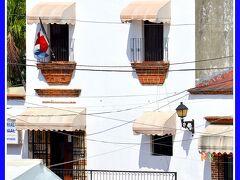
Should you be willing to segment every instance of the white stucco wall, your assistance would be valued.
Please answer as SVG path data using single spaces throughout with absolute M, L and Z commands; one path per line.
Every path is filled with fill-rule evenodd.
M 27 85 L 25 107 L 32 107 L 36 105 L 62 107 L 72 106 L 79 107 L 87 107 L 87 113 L 94 113 L 111 111 L 111 113 L 87 116 L 87 169 L 135 170 L 151 170 L 172 171 L 177 172 L 178 179 L 185 180 L 193 178 L 197 180 L 210 179 L 210 166 L 209 162 L 202 162 L 197 147 L 197 139 L 204 127 L 205 121 L 203 117 L 211 115 L 232 115 L 233 104 L 230 96 L 206 96 L 202 97 L 196 96 L 188 96 L 182 97 L 185 93 L 155 103 L 151 103 L 181 91 L 186 90 L 195 86 L 195 71 L 170 71 L 166 80 L 163 86 L 142 86 L 139 82 L 135 73 L 127 72 L 104 72 L 84 71 L 76 70 L 70 84 L 66 86 L 51 86 L 47 84 L 40 71 L 35 67 L 27 67 Z M 72 38 L 74 39 L 74 48 L 70 55 L 78 65 L 103 65 L 130 66 L 130 62 L 128 54 L 129 50 L 128 41 L 131 36 L 141 37 L 141 23 L 137 22 L 130 24 L 120 24 L 120 12 L 131 0 L 82 0 L 76 2 L 76 24 L 73 33 L 71 29 Z M 177 133 L 174 139 L 173 156 L 169 157 L 152 156 L 149 144 L 142 143 L 150 141 L 150 137 L 142 135 L 133 135 L 132 127 L 132 123 L 127 124 L 120 127 L 105 132 L 92 135 L 91 134 L 125 123 L 125 121 L 132 121 L 137 118 L 145 111 L 152 111 L 164 105 L 159 111 L 174 111 L 182 100 L 189 109 L 188 119 L 195 119 L 196 132 L 193 138 L 189 132 L 181 128 L 180 120 L 177 117 Z M 168 58 L 171 63 L 175 63 L 195 60 L 195 28 L 194 24 L 195 18 L 195 0 L 171 0 L 171 25 L 168 33 L 163 35 L 169 39 L 168 44 Z M 56 88 L 54 87 L 69 88 L 78 88 L 82 90 L 80 97 L 76 98 L 41 98 L 36 95 L 34 88 Z M 27 59 L 33 60 L 33 48 L 36 30 L 36 25 L 27 25 L 26 47 Z M 43 100 L 75 101 L 77 104 L 42 104 Z M 170 70 L 179 69 L 194 69 L 194 63 L 180 65 L 174 65 L 170 66 Z M 140 143 L 138 145 L 126 144 L 113 144 L 91 141 L 98 140 L 112 142 L 135 143 Z M 27 0 L 27 13 L 39 0 Z M 117 23 L 100 23 L 80 22 L 82 21 L 111 22 L 119 22 Z M 133 109 L 116 113 L 115 110 L 121 110 L 131 108 Z M 28 64 L 36 64 L 31 61 L 27 61 Z M 186 141 L 182 141 L 183 139 L 193 139 Z M 191 25 L 178 25 L 180 24 L 193 24 Z M 137 95 L 135 96 L 123 96 L 125 95 Z M 133 108 L 141 105 L 143 105 L 139 108 Z M 26 140 L 24 146 L 28 146 Z M 124 69 L 131 70 L 131 67 Z M 138 28 L 138 32 L 133 30 Z

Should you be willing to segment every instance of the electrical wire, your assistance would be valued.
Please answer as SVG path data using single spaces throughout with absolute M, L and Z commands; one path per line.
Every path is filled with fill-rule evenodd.
M 77 98 L 131 98 L 138 97 L 155 96 L 158 94 L 125 94 L 121 95 L 92 95 L 82 96 L 82 95 Z M 171 92 L 169 93 L 161 93 L 157 95 L 164 95 L 175 94 L 178 92 Z M 25 94 L 25 96 L 32 97 L 36 97 L 36 95 L 34 94 Z M 13 87 L 18 87 L 22 85 L 23 84 L 17 84 L 19 85 L 10 86 Z M 130 104 L 128 105 L 132 105 L 134 104 Z
M 179 65 L 192 63 L 203 62 L 215 61 L 224 59 L 228 58 L 232 58 L 234 56 L 223 56 L 214 58 L 203 59 L 191 61 L 187 61 L 183 62 L 185 61 L 182 62 L 182 61 L 178 63 L 171 63 L 168 65 Z M 123 68 L 127 68 L 127 67 L 131 68 L 131 66 L 126 66 L 114 65 L 116 66 L 112 65 L 87 65 L 88 64 L 82 65 L 78 64 L 75 66 L 84 67 L 100 67 L 107 68 L 111 67 L 112 69 L 112 67 Z M 26 61 L 29 61 L 36 62 L 36 60 L 30 59 L 26 59 Z M 147 67 L 151 67 L 153 66 L 149 66 Z
M 171 69 L 167 71 L 170 72 L 175 72 L 180 71 L 178 72 L 187 71 L 194 71 L 211 70 L 225 70 L 223 69 L 228 70 L 233 69 L 232 65 L 227 67 L 211 68 L 198 68 L 182 69 Z M 126 70 L 110 69 L 88 69 L 84 68 L 80 69 L 81 68 L 77 68 L 74 70 L 86 71 L 103 72 L 123 72 L 132 73 L 137 71 L 134 70 Z M 12 64 L 20 66 L 23 66 L 36 67 L 36 65 L 31 65 L 19 63 L 9 63 L 8 61 L 8 64 Z
M 115 22 L 98 22 L 94 21 L 96 22 L 92 21 L 82 21 L 78 20 L 78 21 L 83 22 L 98 23 L 117 23 Z M 196 25 L 194 24 L 178 24 L 181 25 Z M 208 69 L 198 69 L 201 70 L 210 70 Z M 184 64 L 182 63 L 177 63 L 180 64 Z M 227 68 L 231 68 L 233 67 L 229 67 Z M 50 166 L 52 167 L 55 165 Z M 93 156 L 96 157 L 96 156 L 97 155 Z M 118 23 L 121 24 L 123 23 Z M 197 70 L 196 68 L 195 70 Z M 172 25 L 173 25 L 173 24 L 172 23 Z M 177 25 L 177 24 L 176 23 L 176 25 Z M 186 70 L 186 69 L 185 68 L 185 70 Z
M 117 23 L 117 22 L 96 22 L 96 21 L 81 21 L 81 20 L 76 20 L 81 22 L 88 22 L 88 23 Z M 175 25 L 195 25 L 195 24 L 175 24 Z M 199 69 L 199 70 L 209 70 L 209 69 Z M 181 64 L 181 63 L 176 63 L 176 64 Z M 228 68 L 232 68 L 232 67 L 228 67 Z M 53 167 L 54 165 L 50 166 Z M 122 23 L 119 23 L 119 24 L 122 24 Z M 174 25 L 174 24 L 171 24 L 171 25 Z M 195 70 L 197 70 L 196 68 Z M 94 157 L 96 157 L 96 155 Z M 182 64 L 184 64 L 182 63 Z M 185 69 L 186 70 L 186 69 Z
M 135 146 L 134 144 L 133 146 L 129 146 L 119 149 L 115 149 L 117 150 L 110 151 L 103 153 L 98 154 L 88 157 L 88 159 L 91 158 L 97 157 L 109 154 L 116 152 L 118 152 L 122 150 L 131 148 Z M 76 162 L 82 159 L 77 159 L 79 160 L 66 161 L 66 162 L 54 164 L 49 166 L 50 167 L 52 167 L 66 164 Z M 194 159 L 189 159 L 182 157 L 180 159 L 182 158 L 186 160 L 192 160 Z M 175 158 L 179 158 L 180 157 L 174 156 L 171 157 Z M 221 135 L 223 133 L 217 133 L 219 134 L 215 134 L 217 135 Z M 138 151 L 142 151 L 141 149 Z M 199 161 L 201 160 L 196 160 Z M 163 153 L 162 155 L 164 155 Z
M 89 115 L 102 118 L 114 120 L 124 122 L 123 124 L 112 127 L 105 130 L 103 130 L 100 132 L 98 132 L 98 134 L 101 133 L 117 128 L 130 123 L 134 121 L 135 120 L 130 121 L 122 120 L 116 118 L 112 118 L 99 116 L 95 114 L 86 114 L 84 115 Z M 33 103 L 25 102 L 33 105 L 43 106 L 44 107 L 49 107 L 47 106 L 41 105 Z M 57 109 L 64 110 L 64 109 L 52 107 L 51 108 Z M 187 90 L 184 90 L 183 92 L 182 90 L 179 94 L 183 93 L 185 91 Z M 77 113 L 79 112 L 75 112 L 73 111 L 67 110 L 69 113 L 69 111 L 72 112 Z M 170 104 L 169 102 L 167 105 Z M 184 98 L 186 96 L 185 94 Z M 177 93 L 176 95 L 178 95 Z M 94 134 L 96 134 L 95 132 Z
M 124 149 L 132 148 L 132 147 L 136 146 L 136 144 L 137 143 L 126 143 L 112 142 L 102 141 L 91 139 L 85 139 L 91 141 L 104 143 L 111 144 L 134 144 L 133 146 L 130 146 L 119 149 L 117 149 L 113 151 L 108 152 L 95 155 L 88 157 L 91 158 L 108 154 L 115 152 L 120 151 Z M 65 162 L 51 165 L 48 167 L 52 167 L 57 166 L 74 162 L 76 162 L 82 159 L 78 159 L 78 160 L 67 161 Z M 62 132 L 58 131 L 54 131 L 54 132 L 65 135 L 79 138 L 78 136 L 69 134 Z M 145 144 L 156 144 L 166 146 L 170 146 L 165 144 L 159 143 L 152 143 L 152 140 L 151 142 L 147 142 L 138 144 L 137 145 Z M 202 138 L 200 137 L 196 138 L 182 140 L 174 141 L 171 142 L 179 142 L 192 140 Z M 233 130 L 228 130 L 230 131 L 226 131 L 219 133 L 212 134 L 215 136 L 218 136 L 224 133 L 232 131 Z M 177 158 L 179 158 L 180 157 L 174 156 L 172 157 Z M 187 160 L 193 160 L 191 159 L 183 158 Z M 15 117 L 9 114 L 8 115 L 13 117 Z M 165 137 L 162 137 L 158 139 L 164 138 Z M 220 121 L 218 120 L 217 120 L 215 121 Z M 31 123 L 30 123 L 28 124 L 33 124 Z M 156 139 L 154 140 L 159 140 L 157 139 Z M 22 121 L 24 121 L 23 119 Z M 141 149 L 140 151 L 142 151 Z M 159 155 L 161 155 L 160 153 Z M 162 155 L 164 155 L 163 153 Z
M 98 21 L 88 20 L 84 20 L 68 18 L 61 18 L 61 20 L 75 20 L 77 22 L 87 23 L 104 24 L 118 24 L 127 25 L 127 23 L 123 23 L 119 21 Z M 167 26 L 194 26 L 197 24 L 193 23 L 187 23 L 177 24 L 167 23 Z M 231 23 L 206 23 L 203 25 L 221 25 L 219 24 L 224 25 L 233 25 L 232 21 Z M 26 17 L 26 15 L 24 14 L 10 13 L 12 14 L 7 14 L 7 16 L 19 16 Z M 164 24 L 162 23 L 158 23 L 154 24 L 144 24 L 149 26 L 153 25 L 156 26 L 154 25 L 164 26 Z M 57 19 L 51 18 L 51 20 L 59 20 L 59 18 Z
M 135 145 L 148 144 L 156 144 L 166 146 L 170 146 L 165 144 L 159 143 L 153 143 L 153 141 L 154 141 L 166 138 L 173 135 L 167 135 L 165 136 L 161 136 L 155 139 L 156 140 L 141 142 L 142 143 L 125 142 L 115 142 L 100 140 L 86 138 L 86 140 L 91 141 L 102 143 L 111 144 L 131 144 Z M 233 130 L 229 129 L 231 130 L 221 132 L 219 133 L 207 133 L 201 132 L 202 135 L 214 136 L 218 136 L 227 132 L 232 132 Z M 53 132 L 60 134 L 77 138 L 78 138 L 82 139 L 79 136 L 70 134 L 63 132 L 54 130 Z M 175 143 L 176 142 L 189 141 L 199 139 L 202 137 L 198 137 L 196 138 L 187 139 L 179 140 L 170 141 Z M 34 125 L 34 123 L 31 123 L 22 119 L 18 118 L 17 118 L 18 120 L 26 123 L 30 125 Z M 17 117 L 10 114 L 6 114 L 12 118 L 16 118 Z M 38 126 L 38 129 L 42 129 L 45 127 L 41 126 Z M 218 120 L 212 121 L 212 123 L 215 122 L 215 123 L 221 119 L 216 119 Z M 153 127 L 157 127 L 159 126 L 155 126 Z M 224 136 L 226 135 L 221 135 Z
M 128 111 L 142 107 L 156 103 L 160 101 L 162 101 L 169 98 L 174 97 L 181 94 L 185 92 L 187 92 L 187 90 L 182 90 L 184 91 L 181 91 L 175 94 L 161 99 L 151 102 L 146 103 L 142 105 L 137 106 L 130 108 L 121 109 L 116 111 L 109 111 L 101 112 L 84 114 L 86 115 L 95 115 L 102 114 L 115 113 L 119 112 Z M 46 107 L 49 107 L 47 106 L 41 105 L 25 101 L 25 103 L 35 105 Z M 73 111 L 68 110 L 65 110 L 69 112 L 78 113 Z M 55 109 L 62 110 L 61 108 L 57 108 Z M 53 108 L 52 106 L 51 108 Z
M 129 121 L 128 121 L 125 123 L 121 124 L 117 126 L 112 127 L 98 132 L 93 133 L 86 135 L 89 136 L 94 135 L 102 133 L 115 129 L 123 126 L 134 122 L 135 120 L 136 119 Z M 164 105 L 157 109 L 160 109 L 170 104 L 171 103 L 176 101 L 182 98 L 183 97 L 187 96 L 185 95 L 181 97 L 176 100 L 170 102 L 166 105 Z M 137 123 L 140 124 L 144 125 L 148 125 L 150 124 L 141 123 Z M 100 117 L 98 116 L 94 115 L 96 116 L 94 117 Z M 94 116 L 93 114 L 92 116 Z M 156 127 L 155 125 L 154 127 Z M 179 128 L 178 130 L 180 130 Z
M 100 116 L 99 115 L 86 113 L 87 114 L 81 113 L 81 115 L 93 116 L 95 117 L 107 119 L 123 122 L 124 122 L 123 124 L 119 125 L 106 129 L 102 131 L 96 132 L 94 134 L 92 133 L 91 135 L 94 135 L 106 132 L 120 127 L 133 122 L 134 120 L 129 121 L 116 118 L 112 118 Z M 70 111 L 72 110 L 67 110 L 59 108 L 46 106 L 45 105 L 41 105 L 33 103 L 25 102 L 25 103 L 34 105 L 38 105 L 39 106 L 51 108 L 65 111 L 78 113 L 80 112 Z M 137 124 L 147 125 L 155 127 L 163 127 L 161 126 L 157 126 L 150 124 L 143 123 L 139 123 Z M 169 127 L 169 129 L 178 130 L 184 131 L 182 129 L 178 129 Z M 162 106 L 163 107 L 167 106 L 169 104 Z M 182 96 L 184 97 L 187 95 Z M 178 100 L 181 98 L 176 99 Z M 89 136 L 90 136 L 90 135 L 86 135 Z
M 97 112 L 99 113 L 90 114 L 92 113 L 85 114 L 83 115 L 88 115 L 97 117 L 102 118 L 118 121 L 124 122 L 123 124 L 119 125 L 118 125 L 115 127 L 108 128 L 110 129 L 108 130 L 114 129 L 118 127 L 120 127 L 127 124 L 131 123 L 131 121 L 122 120 L 115 118 L 103 117 L 95 114 L 107 113 L 105 112 Z M 34 105 L 36 105 L 44 107 L 49 107 L 47 106 L 41 105 L 33 103 L 27 102 L 26 103 Z M 161 101 L 165 99 L 167 99 L 173 96 L 169 96 L 169 97 L 164 98 L 158 101 L 160 101 Z M 65 110 L 60 108 L 50 107 L 52 108 L 60 110 L 64 110 L 63 111 Z M 186 91 L 186 90 L 180 92 L 179 93 L 174 95 L 175 96 L 182 93 Z M 155 102 L 148 103 L 145 105 L 153 104 L 151 103 L 156 103 L 157 101 L 153 101 Z M 75 111 L 66 110 L 69 112 L 77 113 L 79 112 L 73 112 Z M 106 112 L 109 113 L 113 113 L 113 111 L 108 111 L 110 112 Z M 168 105 L 173 102 L 175 101 L 171 101 L 171 102 L 166 105 Z M 178 98 L 177 100 L 181 99 L 182 98 Z M 105 130 L 100 131 L 103 132 L 103 131 L 106 132 Z M 153 111 L 155 111 L 159 110 L 157 109 L 155 110 Z M 136 107 L 134 108 L 138 108 L 140 107 Z M 124 110 L 128 110 L 130 109 L 126 109 Z M 185 94 L 184 97 L 186 96 Z M 131 110 L 133 109 L 132 107 Z M 122 109 L 121 112 L 123 111 Z M 132 121 L 133 123 L 133 120 Z
M 88 114 L 80 114 L 83 115 L 88 115 L 97 117 L 107 119 L 123 122 L 124 122 L 123 124 L 119 125 L 106 129 L 102 131 L 97 132 L 93 134 L 90 135 L 94 135 L 106 132 L 110 130 L 115 129 L 122 126 L 133 122 L 135 120 L 129 121 L 128 121 L 116 118 L 103 117 L 103 116 Z M 80 112 L 77 112 L 69 110 L 53 107 L 50 107 L 46 106 L 33 103 L 28 103 L 30 104 L 36 105 L 40 106 L 45 107 L 56 109 L 70 112 L 78 113 Z M 146 125 L 156 127 L 161 127 L 161 128 L 164 126 L 158 126 L 150 124 L 144 123 L 134 122 L 139 124 Z M 174 128 L 168 127 L 168 129 L 178 130 L 182 131 L 186 131 L 185 130 Z M 203 133 L 201 132 L 195 131 L 195 133 Z M 162 107 L 169 105 L 167 104 L 163 106 Z M 182 96 L 184 97 L 187 95 Z M 178 97 L 177 101 L 179 99 Z M 171 103 L 174 101 L 170 102 Z M 210 134 L 212 133 L 207 133 Z M 25 102 L 27 103 L 29 102 Z M 87 136 L 89 136 L 88 134 Z
M 113 143 L 113 142 L 100 141 L 104 143 Z M 97 140 L 88 139 L 91 141 L 91 140 L 93 141 L 97 141 Z M 217 134 L 214 134 L 214 135 L 219 135 L 220 133 Z M 51 167 L 57 166 L 56 165 L 53 165 Z M 186 140 L 182 140 L 180 142 L 182 142 L 182 141 L 186 141 Z M 192 139 L 188 139 L 188 140 L 193 140 L 193 138 Z M 223 132 L 224 133 L 228 132 L 228 131 Z M 65 135 L 69 135 L 69 134 L 66 134 L 64 133 Z M 194 138 L 194 139 L 198 139 L 198 138 Z M 58 131 L 59 133 L 62 133 Z M 96 156 L 93 156 L 93 157 L 96 157 Z M 70 163 L 70 162 L 67 162 L 67 163 Z M 232 131 L 231 129 L 230 131 Z M 114 143 L 115 145 L 116 143 Z M 106 153 L 104 153 L 105 155 Z M 100 154 L 103 155 L 103 154 Z M 136 146 L 134 145 L 134 146 Z M 11 116 L 11 115 L 10 115 Z M 222 134 L 222 133 L 221 133 Z M 213 135 L 213 134 L 212 135 Z M 177 141 L 176 141 L 177 142 Z M 179 142 L 179 141 L 178 142 Z M 118 143 L 119 144 L 119 143 Z M 122 143 L 121 143 L 122 144 Z M 132 147 L 132 146 L 131 146 Z M 72 161 L 71 161 L 72 162 Z M 66 163 L 66 162 L 65 162 Z M 58 164 L 59 165 L 59 164 Z

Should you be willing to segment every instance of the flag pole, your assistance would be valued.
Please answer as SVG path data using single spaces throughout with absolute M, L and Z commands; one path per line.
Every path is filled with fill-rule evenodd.
M 44 34 L 48 42 L 50 51 L 53 58 L 54 59 L 55 59 L 55 55 L 51 47 L 50 42 L 44 27 L 42 23 L 41 19 L 39 16 L 40 24 L 42 31 Z

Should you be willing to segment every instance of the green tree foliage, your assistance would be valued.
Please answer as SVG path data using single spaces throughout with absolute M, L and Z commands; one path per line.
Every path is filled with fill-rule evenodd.
M 26 1 L 24 0 L 7 0 L 7 63 L 8 61 L 7 70 L 7 77 L 8 85 L 12 86 L 25 85 L 25 75 L 26 69 L 24 66 L 20 66 L 12 63 L 20 63 L 25 64 L 26 62 L 25 53 L 26 55 L 26 15 L 25 17 L 26 11 Z

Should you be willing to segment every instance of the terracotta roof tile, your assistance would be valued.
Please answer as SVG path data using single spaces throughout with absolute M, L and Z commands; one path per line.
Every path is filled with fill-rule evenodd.
M 197 84 L 195 88 L 192 88 L 187 91 L 191 93 L 192 94 L 224 94 L 228 95 L 229 94 L 233 94 L 233 72 L 232 70 L 217 76 L 207 81 L 205 81 L 199 84 Z
M 233 117 L 231 116 L 207 116 L 205 117 L 204 117 L 209 123 L 214 124 L 233 124 Z

